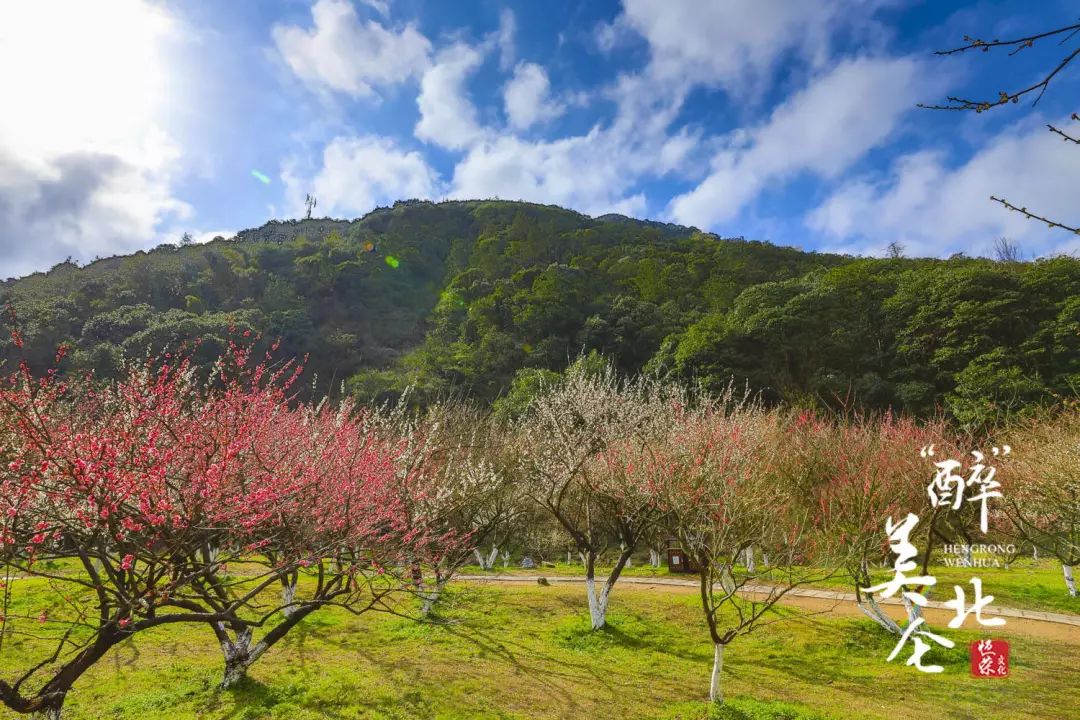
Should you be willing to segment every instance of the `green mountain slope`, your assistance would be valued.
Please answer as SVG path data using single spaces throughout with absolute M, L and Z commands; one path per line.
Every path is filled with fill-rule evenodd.
M 581 352 L 600 351 L 626 372 L 657 368 L 716 387 L 734 377 L 764 391 L 766 398 L 928 413 L 941 404 L 959 421 L 975 424 L 1072 395 L 1080 377 L 1080 262 L 1069 257 L 1017 264 L 959 257 L 948 260 L 871 259 L 814 253 L 764 243 L 724 239 L 689 228 L 610 215 L 593 218 L 556 207 L 502 201 L 426 202 L 407 200 L 350 222 L 324 219 L 270 223 L 232 238 L 105 259 L 80 268 L 70 264 L 0 285 L 0 301 L 14 307 L 26 341 L 22 352 L 36 369 L 48 367 L 57 344 L 67 342 L 74 348 L 65 364 L 111 375 L 124 359 L 201 341 L 195 356 L 206 360 L 221 351 L 230 335 L 257 334 L 280 339 L 284 355 L 310 354 L 316 393 L 346 389 L 366 398 L 415 385 L 425 394 L 455 389 L 493 400 L 532 368 L 558 371 Z M 0 356 L 14 361 L 16 348 L 4 341 Z

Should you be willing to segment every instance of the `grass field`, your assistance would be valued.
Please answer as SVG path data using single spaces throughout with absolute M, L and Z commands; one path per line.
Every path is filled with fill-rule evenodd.
M 589 631 L 583 587 L 577 586 L 486 586 L 458 583 L 449 590 L 436 625 L 383 614 L 358 617 L 330 610 L 316 614 L 252 668 L 250 679 L 231 691 L 217 691 L 221 659 L 209 629 L 172 627 L 143 633 L 118 648 L 75 686 L 64 713 L 67 718 L 212 718 L 246 720 L 261 718 L 409 719 L 538 718 L 636 718 L 748 720 L 838 718 L 1034 718 L 1071 720 L 1080 716 L 1080 695 L 1075 690 L 1076 667 L 1080 666 L 1080 640 L 1075 632 L 1059 641 L 1021 635 L 1007 627 L 993 633 L 1012 642 L 1012 674 L 1008 679 L 980 680 L 968 675 L 967 641 L 989 635 L 936 628 L 958 643 L 953 651 L 934 648 L 926 659 L 947 668 L 938 676 L 884 661 L 895 641 L 864 620 L 824 616 L 798 617 L 789 609 L 780 610 L 788 618 L 735 641 L 728 650 L 723 673 L 728 706 L 711 712 L 705 703 L 712 652 L 695 594 L 617 588 L 612 599 L 609 630 Z M 8 639 L 0 656 L 0 678 L 20 661 L 21 645 Z
M 931 565 L 930 572 L 937 580 L 937 585 L 928 589 L 925 594 L 929 599 L 942 601 L 954 598 L 953 585 L 962 585 L 970 597 L 969 579 L 976 576 L 982 580 L 983 592 L 994 596 L 994 605 L 1030 610 L 1080 614 L 1080 598 L 1069 597 L 1063 578 L 1061 566 L 1057 561 L 1024 559 L 1010 565 L 1008 569 L 1001 567 L 951 567 L 937 564 Z M 512 566 L 504 569 L 500 564 L 491 571 L 483 571 L 477 566 L 467 566 L 461 574 L 584 575 L 582 564 L 568 564 L 559 562 L 552 567 L 525 569 Z M 665 564 L 656 569 L 642 562 L 624 570 L 624 575 L 635 577 L 672 577 L 695 580 L 697 575 L 670 574 Z M 853 592 L 852 580 L 842 573 L 814 586 Z M 877 583 L 894 575 L 891 568 L 877 568 L 873 574 Z M 598 577 L 610 570 L 606 566 L 597 568 Z

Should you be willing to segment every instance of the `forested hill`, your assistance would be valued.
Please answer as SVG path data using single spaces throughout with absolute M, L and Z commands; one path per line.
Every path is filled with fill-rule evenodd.
M 0 285 L 0 302 L 14 306 L 25 340 L 21 353 L 36 368 L 48 368 L 58 343 L 74 347 L 64 364 L 112 375 L 124 358 L 176 347 L 200 337 L 199 359 L 215 357 L 231 333 L 251 331 L 282 340 L 282 354 L 310 354 L 319 392 L 344 387 L 365 399 L 415 384 L 421 396 L 453 389 L 491 400 L 513 387 L 522 392 L 545 370 L 558 371 L 582 351 L 600 351 L 625 372 L 655 368 L 714 386 L 744 379 L 771 399 L 929 413 L 939 406 L 966 424 L 1073 396 L 1080 385 L 1080 261 L 1065 257 L 1026 263 L 971 259 L 871 259 L 806 252 L 761 242 L 725 239 L 684 227 L 611 215 L 593 218 L 551 206 L 495 201 L 442 202 L 407 201 L 352 221 L 319 220 L 276 222 L 202 245 L 168 246 L 79 267 L 69 264 Z M 17 350 L 5 339 L 0 351 L 10 364 Z

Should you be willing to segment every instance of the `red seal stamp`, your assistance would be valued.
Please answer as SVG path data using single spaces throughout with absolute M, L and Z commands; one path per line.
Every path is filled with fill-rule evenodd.
M 985 639 L 972 642 L 970 646 L 971 654 L 971 673 L 974 677 L 987 678 L 999 678 L 1009 676 L 1009 646 L 1006 640 Z

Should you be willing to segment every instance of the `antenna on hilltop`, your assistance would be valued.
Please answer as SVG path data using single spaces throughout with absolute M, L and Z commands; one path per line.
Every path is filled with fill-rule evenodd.
M 312 212 L 313 208 L 317 205 L 316 197 L 310 194 L 307 194 L 305 200 L 305 204 L 307 208 L 306 219 L 311 219 Z

